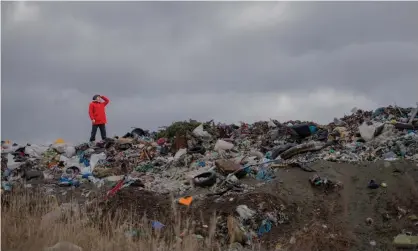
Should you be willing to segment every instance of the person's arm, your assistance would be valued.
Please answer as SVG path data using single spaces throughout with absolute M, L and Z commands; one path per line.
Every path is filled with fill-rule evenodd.
M 94 108 L 92 103 L 90 103 L 89 108 L 89 115 L 91 120 L 94 121 L 93 110 Z
M 103 98 L 104 102 L 103 104 L 106 106 L 110 101 L 106 96 L 100 96 L 102 100 Z

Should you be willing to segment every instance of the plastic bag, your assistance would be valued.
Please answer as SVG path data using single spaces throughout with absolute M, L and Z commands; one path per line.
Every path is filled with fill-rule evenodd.
M 70 158 L 76 155 L 76 151 L 75 147 L 71 146 L 67 146 L 65 149 L 65 152 L 62 154 L 68 158 Z
M 102 153 L 98 154 L 92 154 L 90 160 L 90 167 L 92 173 L 99 160 L 103 160 L 106 159 L 106 155 L 105 153 Z
M 175 154 L 174 159 L 177 160 L 182 156 L 187 153 L 187 149 L 185 148 L 181 148 L 183 149 L 179 149 L 177 153 Z
M 203 124 L 201 124 L 193 130 L 193 134 L 198 137 L 211 137 L 211 136 L 208 132 L 204 131 L 203 126 Z
M 19 167 L 24 163 L 22 162 L 16 162 L 14 161 L 14 157 L 13 155 L 9 153 L 7 159 L 8 159 L 7 166 L 8 169 L 13 170 Z
M 364 121 L 363 124 L 358 127 L 359 132 L 361 136 L 365 141 L 369 141 L 373 139 L 376 135 L 377 137 L 376 132 L 377 128 L 381 126 L 383 124 L 377 124 L 367 125 L 366 121 L 365 123 Z
M 223 140 L 218 140 L 215 145 L 214 148 L 215 151 L 224 150 L 230 150 L 235 146 L 231 143 L 227 142 Z
M 25 149 L 25 154 L 29 155 L 31 157 L 40 158 L 43 153 L 48 149 L 48 147 L 35 145 L 30 145 L 32 146 L 26 146 Z
M 246 220 L 252 218 L 255 214 L 256 212 L 252 210 L 246 205 L 238 205 L 236 209 L 237 213 L 239 214 L 241 219 Z
M 70 158 L 66 158 L 65 156 L 61 155 L 60 157 L 60 161 L 64 161 L 65 162 L 65 166 L 68 167 L 75 166 L 81 170 L 83 167 L 81 163 L 80 162 L 80 158 L 77 156 Z
M 58 143 L 54 144 L 50 147 L 56 150 L 58 152 L 62 154 L 65 153 L 67 146 L 65 143 Z
M 3 155 L 5 153 L 10 153 L 14 152 L 19 148 L 21 147 L 18 145 L 14 145 L 10 143 L 11 144 L 3 144 L 2 147 L 2 151 Z

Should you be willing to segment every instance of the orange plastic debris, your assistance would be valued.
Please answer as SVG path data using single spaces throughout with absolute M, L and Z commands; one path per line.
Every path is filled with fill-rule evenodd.
M 62 138 L 58 138 L 55 142 L 55 144 L 62 144 L 66 142 L 62 139 Z
M 187 196 L 187 197 L 180 198 L 179 201 L 180 204 L 188 206 L 190 205 L 193 199 L 191 196 Z
M 58 165 L 56 164 L 58 163 L 53 162 L 48 164 L 48 168 L 52 168 Z

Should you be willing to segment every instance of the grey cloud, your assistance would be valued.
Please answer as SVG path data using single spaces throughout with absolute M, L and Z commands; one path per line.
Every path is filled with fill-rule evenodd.
M 117 134 L 127 130 L 134 122 L 146 127 L 153 127 L 179 119 L 191 117 L 233 119 L 242 116 L 249 119 L 270 114 L 281 117 L 274 111 L 263 113 L 264 105 L 261 101 L 246 114 L 239 110 L 249 102 L 242 98 L 261 100 L 269 95 L 287 95 L 294 99 L 317 91 L 333 89 L 343 94 L 362 97 L 370 104 L 382 105 L 396 102 L 402 105 L 414 105 L 418 88 L 418 34 L 415 27 L 418 22 L 418 3 L 410 2 L 224 2 L 28 2 L 26 8 L 36 8 L 37 12 L 20 21 L 12 18 L 19 4 L 9 2 L 2 5 L 2 135 L 19 140 L 42 140 L 61 135 L 78 140 L 88 134 L 89 126 L 86 108 L 93 94 L 100 93 L 110 96 L 113 101 L 108 111 L 110 117 L 109 124 Z M 322 116 L 320 110 L 314 110 L 299 116 Z M 345 103 L 333 109 L 335 113 L 342 112 L 349 104 Z M 272 104 L 276 98 L 268 97 L 266 103 Z M 175 100 L 180 110 L 167 100 Z M 224 109 L 219 104 L 222 100 L 228 108 Z M 34 124 L 27 130 L 27 122 Z M 206 99 L 198 105 L 199 99 Z

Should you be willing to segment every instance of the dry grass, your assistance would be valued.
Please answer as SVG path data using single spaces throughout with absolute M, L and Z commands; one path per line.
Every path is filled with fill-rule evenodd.
M 168 225 L 161 231 L 153 229 L 149 218 L 136 215 L 134 211 L 117 209 L 115 214 L 105 213 L 101 209 L 103 205 L 99 206 L 95 203 L 89 204 L 88 208 L 73 206 L 61 213 L 59 219 L 49 220 L 44 216 L 61 208 L 53 196 L 47 197 L 40 193 L 34 192 L 27 193 L 30 190 L 16 190 L 12 193 L 2 196 L 1 221 L 2 228 L 1 245 L 1 250 L 11 251 L 42 250 L 61 241 L 67 241 L 82 247 L 84 251 L 94 251 L 121 250 L 125 251 L 138 250 L 156 250 L 160 251 L 171 250 L 182 251 L 213 250 L 228 250 L 215 240 L 215 231 L 217 226 L 216 215 L 209 222 L 203 238 L 194 234 L 199 232 L 191 219 L 181 217 L 174 203 L 171 208 L 171 216 L 167 219 L 158 220 Z M 338 216 L 347 212 L 347 201 L 327 195 L 326 199 L 319 200 L 317 204 L 318 213 L 314 212 L 312 219 L 303 219 L 289 229 L 291 231 L 275 236 L 264 236 L 270 239 L 275 239 L 283 244 L 280 250 L 301 250 L 305 251 L 348 250 L 353 246 L 355 237 L 344 227 L 344 223 L 340 221 Z M 294 236 L 295 242 L 290 245 L 288 235 Z M 260 247 L 254 248 L 261 251 Z
M 217 243 L 213 241 L 215 230 L 216 222 L 209 223 L 209 234 L 203 240 L 193 234 L 193 227 L 189 219 L 182 220 L 177 212 L 173 210 L 174 227 L 166 227 L 162 230 L 153 229 L 149 220 L 144 216 L 140 222 L 134 220 L 133 215 L 128 215 L 118 212 L 116 216 L 111 218 L 104 216 L 98 221 L 96 216 L 100 215 L 100 210 L 93 210 L 93 215 L 89 209 L 89 213 L 83 208 L 74 207 L 61 213 L 58 220 L 48 220 L 44 215 L 60 208 L 53 196 L 47 197 L 38 193 L 30 193 L 18 191 L 11 194 L 2 196 L 1 221 L 2 230 L 1 243 L 1 250 L 9 251 L 28 250 L 42 250 L 46 247 L 52 246 L 61 241 L 71 242 L 87 250 L 95 251 L 120 250 L 128 251 L 133 250 L 180 250 L 184 251 L 207 250 L 219 250 Z M 132 236 L 126 235 L 134 231 L 137 233 Z

